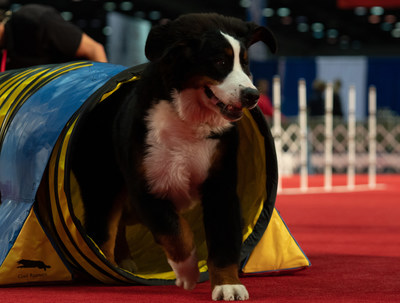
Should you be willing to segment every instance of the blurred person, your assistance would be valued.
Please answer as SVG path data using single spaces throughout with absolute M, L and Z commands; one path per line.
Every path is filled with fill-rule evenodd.
M 2 50 L 2 70 L 27 67 L 36 65 L 58 63 L 66 62 L 78 59 L 84 59 L 101 62 L 107 62 L 105 51 L 103 45 L 97 42 L 84 33 L 76 26 L 71 23 L 64 20 L 57 10 L 52 7 L 38 4 L 22 5 L 16 12 L 6 11 L 0 12 L 0 47 Z
M 325 95 L 324 97 L 326 85 L 326 83 L 318 79 L 313 80 L 312 88 L 312 92 L 310 97 L 308 101 L 308 112 L 310 116 L 323 116 L 325 113 Z
M 326 83 L 319 79 L 315 79 L 312 84 L 312 91 L 307 103 L 308 116 L 312 117 L 323 117 L 325 113 L 325 95 Z M 307 162 L 308 174 L 315 174 L 316 170 L 313 164 L 312 158 L 313 152 L 313 146 L 312 137 L 308 137 L 311 138 L 307 142 L 308 147 L 307 148 Z M 307 126 L 307 133 L 311 134 L 310 126 Z
M 258 103 L 258 105 L 263 113 L 266 117 L 267 119 L 271 119 L 273 115 L 273 106 L 271 101 L 268 95 L 269 93 L 269 84 L 268 80 L 264 79 L 261 79 L 257 81 L 257 88 L 259 91 L 260 95 Z
M 343 117 L 342 107 L 341 102 L 340 95 L 341 83 L 340 79 L 336 79 L 333 84 L 333 116 L 342 117 Z

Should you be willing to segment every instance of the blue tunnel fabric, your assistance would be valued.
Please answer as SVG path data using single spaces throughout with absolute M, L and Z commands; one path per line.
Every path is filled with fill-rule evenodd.
M 54 146 L 60 134 L 68 122 L 75 113 L 90 96 L 114 76 L 126 69 L 126 67 L 115 65 L 92 62 L 77 62 L 63 65 L 50 65 L 31 69 L 29 76 L 15 81 L 15 75 L 21 74 L 21 70 L 10 71 L 2 74 L 0 80 L 2 85 L 10 82 L 15 86 L 7 87 L 9 94 L 15 93 L 19 87 L 27 82 L 32 83 L 31 76 L 41 77 L 34 87 L 27 84 L 26 90 L 18 92 L 23 97 L 30 95 L 17 106 L 10 108 L 4 116 L 12 116 L 12 120 L 2 119 L 0 135 L 0 189 L 2 202 L 0 206 L 0 266 L 14 242 L 35 200 L 35 196 L 43 174 Z M 2 100 L 0 106 L 0 114 L 4 109 L 7 100 Z M 7 94 L 2 91 L 2 99 Z M 29 95 L 28 91 L 34 92 Z M 50 85 L 44 85 L 50 82 Z

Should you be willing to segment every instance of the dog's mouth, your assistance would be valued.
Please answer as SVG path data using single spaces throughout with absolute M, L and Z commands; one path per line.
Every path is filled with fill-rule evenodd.
M 220 99 L 218 99 L 212 91 L 207 85 L 205 88 L 205 93 L 206 95 L 209 99 L 219 110 L 222 116 L 226 119 L 232 121 L 236 121 L 242 118 L 243 115 L 242 106 L 236 106 L 231 104 L 227 104 L 223 103 Z

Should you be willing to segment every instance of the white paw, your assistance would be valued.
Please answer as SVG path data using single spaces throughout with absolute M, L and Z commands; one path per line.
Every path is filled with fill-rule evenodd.
M 118 265 L 119 265 L 119 267 L 124 269 L 128 271 L 133 273 L 138 271 L 138 269 L 135 262 L 132 259 L 128 258 L 120 261 Z
M 175 262 L 168 259 L 168 262 L 173 270 L 176 276 L 176 280 L 175 284 L 179 287 L 181 287 L 186 290 L 190 290 L 194 289 L 198 281 L 200 276 L 195 252 L 195 248 L 189 257 L 185 260 L 181 262 Z
M 240 301 L 249 299 L 249 295 L 247 290 L 244 285 L 238 284 L 234 285 L 219 285 L 215 286 L 212 292 L 212 299 L 215 301 L 220 300 L 231 301 L 240 300 Z

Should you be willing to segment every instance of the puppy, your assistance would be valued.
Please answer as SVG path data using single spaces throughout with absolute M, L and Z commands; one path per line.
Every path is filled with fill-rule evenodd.
M 88 111 L 78 122 L 72 157 L 72 168 L 80 187 L 85 210 L 85 227 L 89 236 L 99 245 L 110 261 L 132 270 L 126 244 L 115 248 L 115 242 L 124 238 L 125 224 L 141 223 L 147 226 L 152 233 L 155 240 L 164 250 L 168 261 L 176 276 L 176 285 L 188 290 L 195 288 L 199 273 L 193 235 L 182 213 L 199 203 L 202 205 L 208 253 L 208 264 L 213 300 L 245 300 L 249 298 L 247 290 L 240 282 L 238 275 L 238 266 L 242 240 L 242 230 L 239 200 L 236 193 L 238 132 L 235 123 L 242 118 L 244 108 L 251 109 L 257 105 L 259 94 L 249 77 L 248 47 L 258 41 L 264 41 L 274 53 L 276 48 L 275 40 L 269 29 L 234 18 L 213 14 L 188 14 L 165 25 L 156 27 L 150 31 L 145 48 L 146 55 L 150 62 L 146 66 L 139 81 L 124 85 L 106 100 Z

